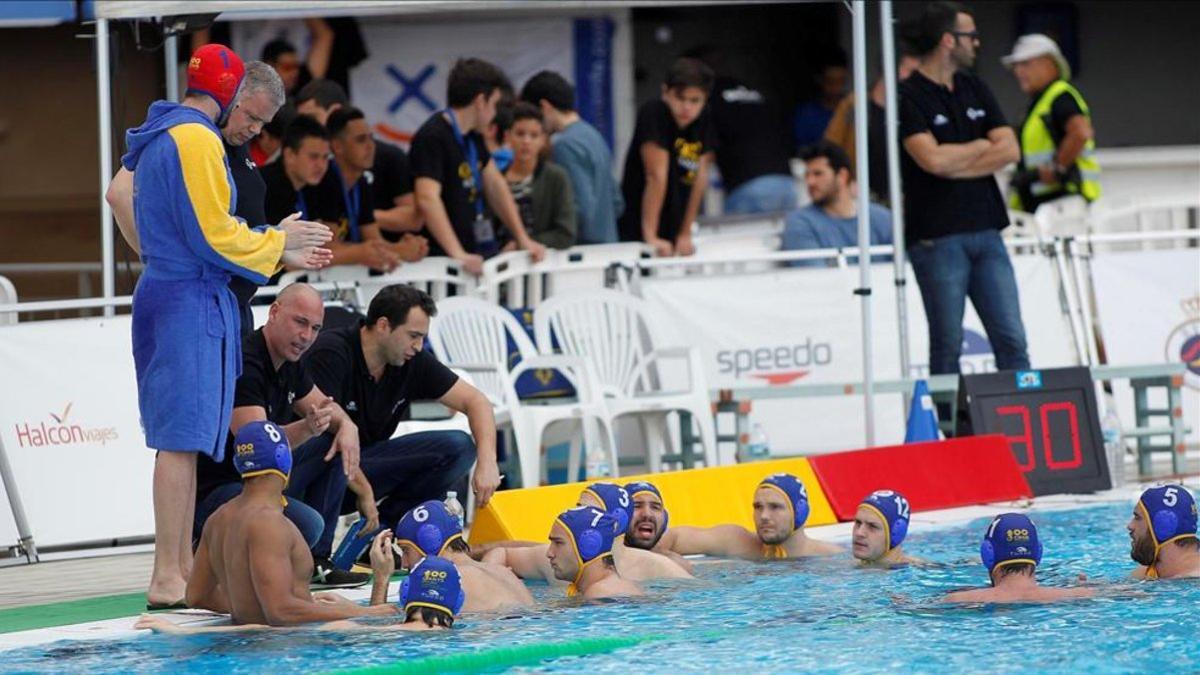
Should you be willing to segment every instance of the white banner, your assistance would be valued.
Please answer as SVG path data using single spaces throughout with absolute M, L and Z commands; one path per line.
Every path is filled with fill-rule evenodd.
M 355 104 L 372 121 L 374 130 L 383 139 L 407 145 L 415 131 L 436 111 L 446 106 L 447 74 L 457 59 L 472 56 L 492 62 L 507 74 L 517 91 L 528 78 L 544 69 L 554 70 L 573 81 L 573 18 L 559 17 L 462 21 L 408 21 L 404 23 L 380 22 L 360 25 L 370 57 L 352 71 L 351 84 Z
M 692 276 L 675 279 L 649 279 L 642 283 L 642 295 L 659 310 L 660 323 L 673 328 L 675 340 L 700 348 L 710 388 L 862 381 L 861 303 L 852 291 L 858 286 L 858 269 L 806 268 L 719 278 Z M 762 424 L 775 451 L 813 453 L 861 447 L 864 441 L 863 406 L 860 396 L 755 401 L 753 419 Z M 1052 262 L 1042 257 L 1013 258 L 1032 363 L 1037 367 L 1076 365 L 1077 361 L 1069 326 L 1060 309 L 1058 284 Z M 877 264 L 872 268 L 874 373 L 877 380 L 899 379 L 898 325 L 891 265 Z M 995 362 L 980 321 L 969 302 L 964 320 L 963 373 L 995 371 Z M 928 338 L 920 292 L 910 274 L 907 299 L 913 375 L 927 374 Z M 876 396 L 876 440 L 879 445 L 903 441 L 906 414 L 899 395 Z
M 1091 263 L 1092 282 L 1097 304 L 1097 311 L 1108 363 L 1116 365 L 1131 365 L 1165 362 L 1183 362 L 1189 365 L 1184 377 L 1183 402 L 1184 418 L 1191 431 L 1187 438 L 1192 445 L 1200 441 L 1200 254 L 1194 249 L 1096 253 Z M 1135 422 L 1131 389 L 1126 381 L 1117 382 L 1114 392 L 1122 425 L 1129 428 Z M 1151 400 L 1151 405 L 1162 408 L 1165 400 Z
M 0 437 L 11 464 L 36 543 L 41 546 L 153 534 L 154 530 L 152 503 L 153 452 L 146 448 L 140 425 L 130 338 L 130 317 L 34 322 L 0 328 L 0 370 L 4 381 L 0 391 Z M 8 513 L 0 521 L 0 545 L 12 543 L 19 537 Z M 5 500 L 0 511 L 9 511 Z

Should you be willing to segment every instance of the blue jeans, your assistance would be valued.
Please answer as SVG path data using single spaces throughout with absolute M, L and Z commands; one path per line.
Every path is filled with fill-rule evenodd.
M 1018 291 L 1011 263 L 998 230 L 946 235 L 932 240 L 921 240 L 909 245 L 908 255 L 920 288 L 929 327 L 929 365 L 931 374 L 958 373 L 963 337 L 962 325 L 966 297 L 970 298 L 985 328 L 999 370 L 1016 370 L 1030 368 L 1024 329 L 1020 314 Z
M 293 452 L 293 465 L 285 495 L 290 499 L 302 500 L 318 512 L 323 522 L 323 528 L 318 541 L 311 547 L 315 559 L 331 557 L 332 542 L 347 486 L 347 479 L 343 471 L 342 457 L 337 455 L 327 463 L 324 458 L 333 442 L 332 434 L 327 433 L 313 438 L 297 447 Z
M 729 193 L 724 202 L 724 213 L 729 214 L 745 214 L 779 212 L 795 210 L 797 203 L 796 185 L 792 176 L 781 174 L 768 174 L 750 180 L 740 185 Z
M 360 464 L 373 489 L 379 508 L 382 527 L 393 528 L 403 515 L 422 502 L 430 499 L 443 500 L 448 490 L 454 489 L 467 476 L 476 457 L 474 442 L 468 434 L 460 431 L 428 431 L 403 435 L 362 449 Z M 347 495 L 342 512 L 355 511 L 354 495 Z M 465 504 L 465 494 L 459 500 Z
M 219 507 L 240 494 L 242 490 L 242 482 L 230 482 L 219 486 L 211 491 L 205 498 L 196 504 L 194 519 L 193 538 L 193 547 L 197 546 L 206 521 Z M 296 499 L 288 499 L 283 514 L 296 525 L 310 548 L 318 541 L 325 526 L 324 521 L 319 513 L 309 506 Z

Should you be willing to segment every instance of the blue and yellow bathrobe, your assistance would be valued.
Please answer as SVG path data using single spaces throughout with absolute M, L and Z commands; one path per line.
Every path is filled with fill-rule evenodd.
M 234 273 L 261 285 L 278 268 L 286 237 L 282 230 L 253 231 L 231 214 L 236 196 L 219 131 L 202 111 L 161 100 L 150 107 L 145 124 L 126 132 L 128 151 L 121 163 L 134 174 L 134 210 L 145 269 L 134 292 L 132 333 L 141 419 L 148 447 L 159 450 L 204 452 L 220 462 L 231 417 L 234 386 L 241 369 L 239 316 L 235 297 L 226 286 Z

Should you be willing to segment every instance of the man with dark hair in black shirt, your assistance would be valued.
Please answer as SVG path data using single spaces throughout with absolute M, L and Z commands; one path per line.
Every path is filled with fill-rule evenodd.
M 530 237 L 523 227 L 519 212 L 504 178 L 493 162 L 481 135 L 492 122 L 503 89 L 511 87 L 506 76 L 494 65 L 480 59 L 468 58 L 457 61 L 447 77 L 447 109 L 437 112 L 424 123 L 413 137 L 410 158 L 414 176 L 417 207 L 431 236 L 431 254 L 446 255 L 460 261 L 467 273 L 481 275 L 484 258 L 496 254 L 499 249 L 494 223 L 487 217 L 485 202 L 504 224 L 519 247 L 529 251 L 534 261 L 541 261 L 546 249 Z
M 470 470 L 472 463 L 476 463 L 473 482 L 478 507 L 486 504 L 500 483 L 496 454 L 496 432 L 492 404 L 485 395 L 453 373 L 422 347 L 437 306 L 427 293 L 403 284 L 383 288 L 370 304 L 366 320 L 356 325 L 323 332 L 304 361 L 316 385 L 345 409 L 358 428 L 362 469 L 379 498 L 381 522 L 392 524 L 418 503 L 430 499 L 442 499 Z M 467 415 L 472 435 L 457 431 L 428 431 L 393 437 L 399 422 L 407 418 L 412 401 L 437 400 L 449 408 Z
M 303 219 L 335 221 L 338 213 L 321 213 L 312 211 L 308 202 L 313 188 L 321 183 L 328 171 L 330 147 L 328 131 L 318 122 L 308 115 L 297 115 L 283 132 L 283 148 L 279 159 L 263 167 L 261 173 L 266 186 L 266 218 L 272 222 L 289 214 L 299 212 Z
M 658 256 L 687 255 L 694 254 L 691 227 L 699 212 L 716 144 L 716 134 L 705 106 L 714 78 L 711 69 L 696 59 L 680 58 L 670 67 L 662 87 L 661 98 L 645 103 L 639 110 L 633 138 L 627 153 L 622 181 L 625 209 L 617 224 L 622 241 L 643 241 L 653 246 Z
M 326 125 L 329 117 L 334 111 L 349 104 L 348 96 L 344 88 L 336 82 L 326 79 L 316 79 L 303 86 L 297 94 L 295 103 L 298 113 L 311 116 L 323 125 Z
M 271 306 L 266 324 L 243 339 L 243 368 L 236 387 L 225 461 L 217 463 L 204 456 L 197 463 L 197 493 L 194 534 L 197 540 L 208 517 L 241 490 L 240 474 L 234 469 L 232 441 L 236 432 L 251 421 L 268 420 L 280 426 L 293 450 L 293 464 L 285 494 L 289 497 L 284 513 L 304 532 L 315 562 L 313 585 L 328 588 L 362 585 L 370 577 L 336 570 L 329 560 L 334 533 L 347 485 L 357 494 L 357 508 L 370 523 L 378 524 L 378 513 L 370 486 L 359 467 L 358 429 L 343 410 L 315 385 L 300 359 L 316 339 L 323 323 L 324 307 L 320 295 L 308 285 L 296 283 L 284 288 Z M 341 460 L 331 462 L 338 453 Z
M 423 226 L 415 201 L 413 175 L 408 155 L 403 149 L 390 143 L 376 139 L 375 160 L 371 170 L 373 177 L 372 187 L 375 199 L 374 216 L 384 238 L 391 242 L 399 242 L 418 235 Z M 425 252 L 429 248 L 426 241 Z
M 1030 368 L 1014 270 L 999 232 L 1009 224 L 1006 208 L 993 174 L 1020 157 L 1016 138 L 988 87 L 968 70 L 975 60 L 979 37 L 972 14 L 955 2 L 935 2 L 928 5 L 921 19 L 917 46 L 923 55 L 916 71 L 900 85 L 900 135 L 905 150 L 902 159 L 908 254 L 921 292 L 929 326 L 931 374 L 958 373 L 965 302 L 969 296 L 984 325 L 1000 370 Z

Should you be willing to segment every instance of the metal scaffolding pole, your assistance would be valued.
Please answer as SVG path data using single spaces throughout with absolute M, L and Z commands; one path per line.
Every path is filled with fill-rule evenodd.
M 115 297 L 115 267 L 113 222 L 111 208 L 105 198 L 111 180 L 112 162 L 112 135 L 109 42 L 109 28 L 107 19 L 99 18 L 96 22 L 97 93 L 98 97 L 100 193 L 102 261 L 103 298 Z M 115 310 L 110 306 L 105 306 L 104 310 L 105 316 L 112 316 Z
M 911 360 L 907 318 L 907 267 L 904 234 L 904 213 L 900 167 L 900 144 L 898 130 L 898 107 L 897 72 L 895 55 L 893 5 L 892 0 L 885 0 L 880 4 L 883 72 L 885 87 L 885 117 L 889 198 L 892 215 L 894 252 L 894 280 L 898 329 L 899 351 L 902 378 L 911 377 Z M 905 398 L 907 408 L 908 394 Z
M 866 447 L 873 447 L 875 442 L 874 391 L 872 328 L 871 279 L 869 208 L 868 115 L 867 109 L 868 97 L 866 57 L 866 3 L 862 0 L 854 0 L 852 7 L 854 63 L 854 77 L 857 192 L 857 213 L 860 283 L 855 292 L 861 299 L 862 327 L 863 386 Z

